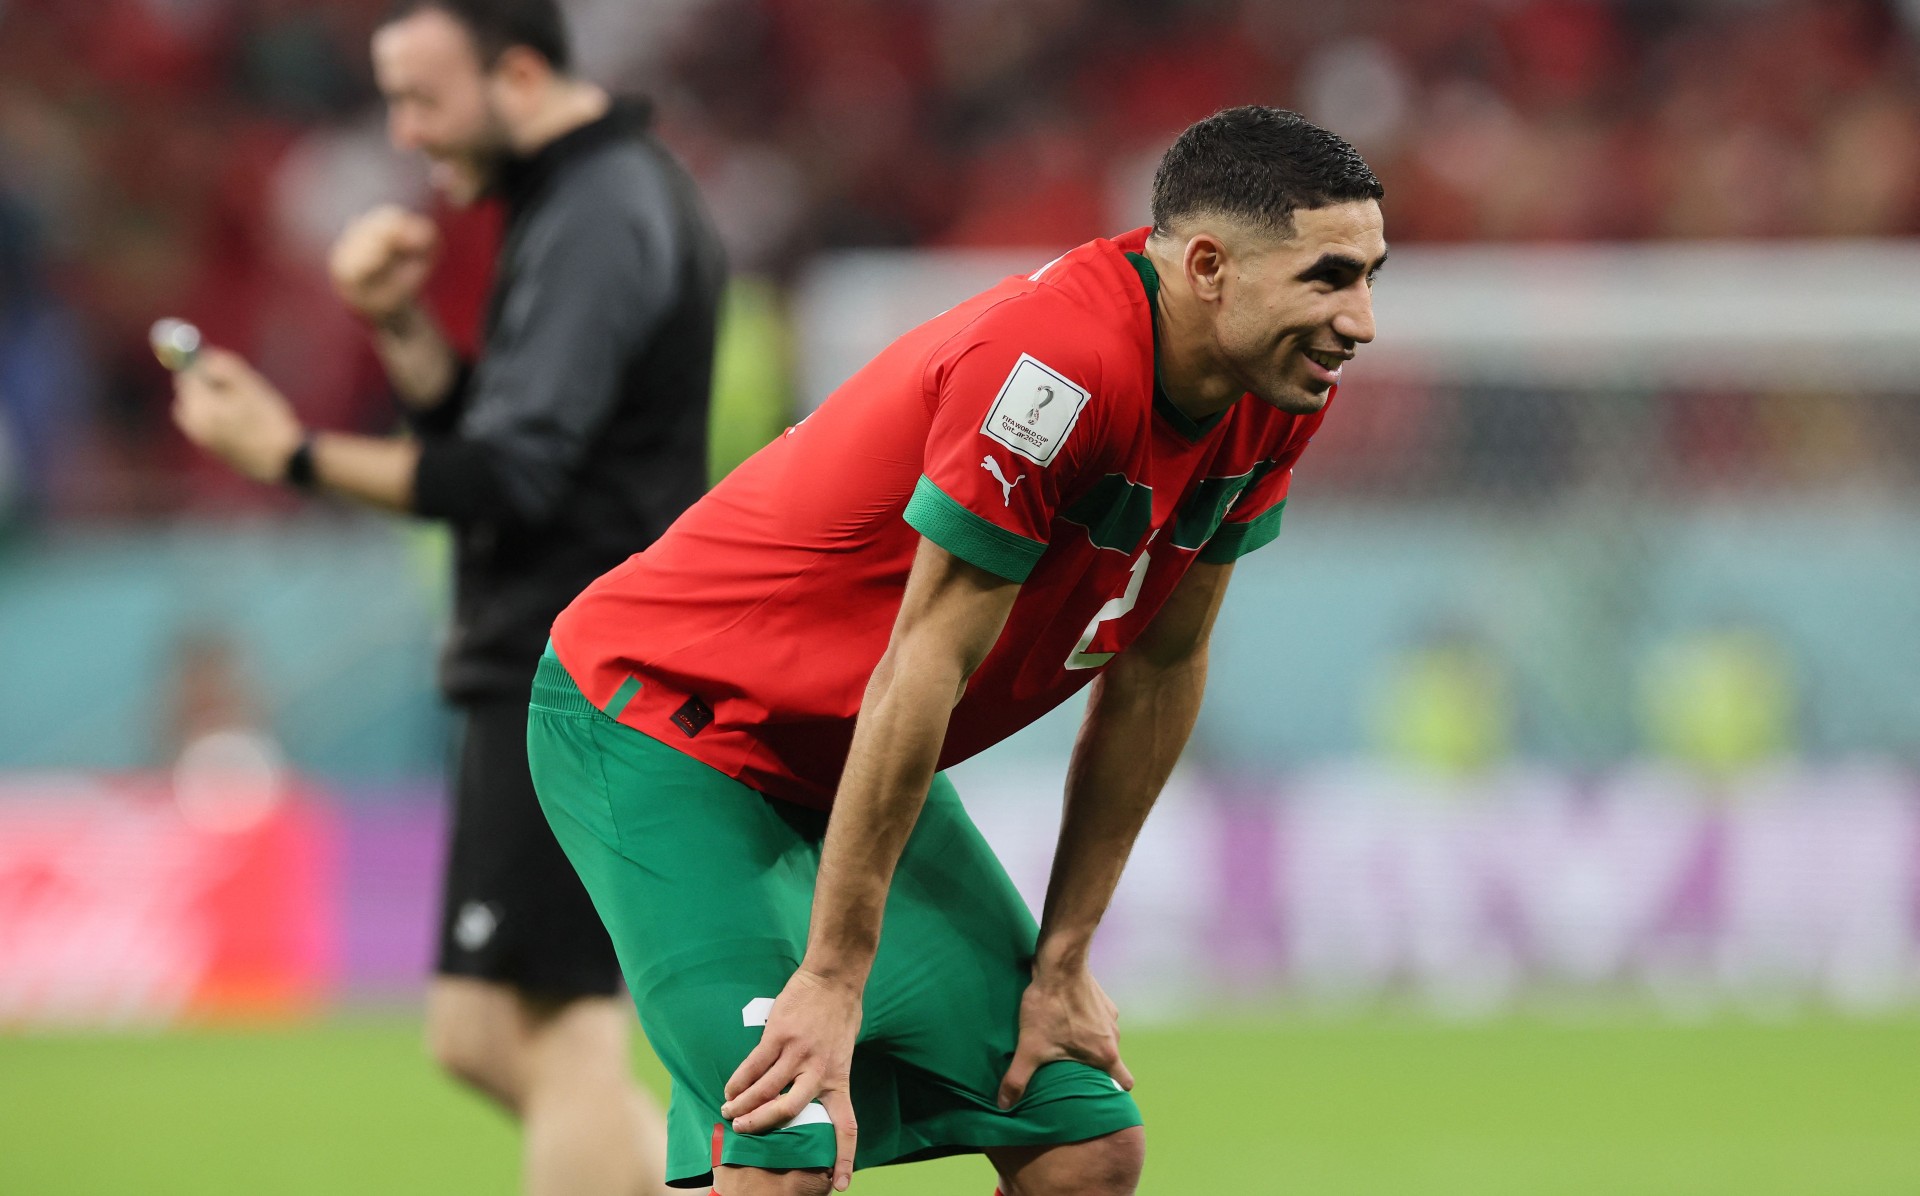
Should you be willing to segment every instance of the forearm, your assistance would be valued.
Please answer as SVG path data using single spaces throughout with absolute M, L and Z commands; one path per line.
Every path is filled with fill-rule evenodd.
M 925 800 L 964 674 L 950 654 L 923 652 L 897 643 L 889 648 L 869 683 L 827 831 L 816 885 L 804 968 L 861 987 L 878 946 L 884 908 L 893 873 Z
M 1001 633 L 1019 586 L 958 559 L 929 541 L 921 541 L 890 641 L 868 684 L 826 834 L 815 889 L 804 970 L 861 987 L 877 950 L 886 898 L 897 863 L 920 812 L 938 762 L 952 711 L 962 696 L 967 679 L 982 663 Z
M 409 302 L 394 314 L 374 325 L 374 345 L 390 382 L 401 401 L 413 409 L 430 409 L 445 400 L 452 390 L 460 369 L 459 357 L 428 311 L 419 302 Z
M 421 449 L 415 440 L 399 438 L 379 438 L 332 432 L 315 433 L 311 441 L 316 483 L 322 488 L 389 511 L 406 512 L 412 511 L 414 485 Z
M 1097 679 L 1068 773 L 1063 820 L 1042 917 L 1037 962 L 1042 967 L 1084 967 L 1095 930 L 1112 897 L 1133 844 L 1190 735 L 1201 704 L 1206 676 L 1206 650 L 1202 647 L 1172 663 L 1155 663 L 1141 655 L 1123 654 Z

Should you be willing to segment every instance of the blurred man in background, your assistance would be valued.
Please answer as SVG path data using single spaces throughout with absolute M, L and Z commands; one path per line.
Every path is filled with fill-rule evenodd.
M 416 0 L 401 5 L 373 37 L 373 61 L 396 145 L 428 155 L 435 187 L 456 204 L 497 192 L 508 207 L 507 229 L 481 353 L 463 363 L 418 298 L 436 257 L 436 227 L 426 218 L 392 207 L 363 216 L 340 237 L 330 264 L 339 294 L 366 319 L 414 436 L 384 439 L 306 430 L 274 387 L 234 354 L 212 350 L 176 382 L 175 421 L 194 442 L 255 479 L 340 494 L 389 510 L 448 520 L 457 534 L 455 625 L 442 665 L 442 689 L 464 716 L 436 978 L 428 1000 L 427 1037 L 442 1066 L 522 1119 L 527 1192 L 631 1196 L 661 1183 L 664 1135 L 659 1111 L 628 1078 L 629 1024 L 613 950 L 589 900 L 547 827 L 531 787 L 524 745 L 529 685 L 553 616 L 587 583 L 651 541 L 704 490 L 707 409 L 717 306 L 724 277 L 723 254 L 687 175 L 648 132 L 649 111 L 570 75 L 567 33 L 553 0 Z

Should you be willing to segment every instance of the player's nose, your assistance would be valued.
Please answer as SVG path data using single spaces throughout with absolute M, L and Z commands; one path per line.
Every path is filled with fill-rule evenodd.
M 1333 321 L 1333 330 L 1345 341 L 1362 344 L 1369 343 L 1374 339 L 1376 330 L 1371 298 L 1371 287 L 1363 285 L 1350 288 L 1352 299 L 1337 312 Z

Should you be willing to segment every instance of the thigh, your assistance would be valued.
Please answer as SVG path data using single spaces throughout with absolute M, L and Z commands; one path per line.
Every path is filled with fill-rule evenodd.
M 673 1183 L 699 1183 L 716 1162 L 767 1168 L 830 1167 L 834 1157 L 833 1134 L 822 1113 L 782 1130 L 749 1138 L 734 1135 L 718 1115 L 726 1080 L 759 1040 L 766 1009 L 797 967 L 804 947 L 824 815 L 772 801 L 715 770 L 602 715 L 557 713 L 534 708 L 529 726 L 530 749 L 542 803 L 612 935 L 643 1029 L 674 1081 L 669 1121 L 668 1177 Z
M 1017 1044 L 1020 1000 L 1030 979 L 1038 926 L 1000 863 L 966 814 L 950 783 L 938 776 L 895 876 L 880 948 L 866 994 L 867 1023 L 862 1039 L 892 1062 L 899 1106 L 897 1158 L 922 1157 L 964 1149 L 1045 1145 L 1086 1140 L 1141 1124 L 1138 1108 L 1108 1075 L 1080 1063 L 1060 1062 L 1040 1068 L 1022 1101 L 1008 1112 L 997 1108 L 997 1091 Z
M 1038 927 L 1026 905 L 943 774 L 936 777 L 895 873 L 867 997 L 868 1032 L 918 1064 L 935 1067 L 955 1078 L 982 1079 L 997 1067 L 1000 1053 L 1011 1056 L 1017 1025 L 1017 1005 L 1028 980 Z
M 617 993 L 619 969 L 608 937 L 585 891 L 548 826 L 533 787 L 526 755 L 526 704 L 516 697 L 465 706 L 453 788 L 452 830 L 444 875 L 437 972 L 502 984 L 532 996 L 561 999 Z

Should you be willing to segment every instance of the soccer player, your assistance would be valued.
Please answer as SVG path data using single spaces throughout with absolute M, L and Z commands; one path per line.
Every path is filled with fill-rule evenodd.
M 1294 463 L 1320 423 L 1345 361 L 1374 336 L 1370 286 L 1386 255 L 1377 178 L 1349 145 L 1290 112 L 1249 106 L 1220 112 L 1183 132 L 1156 171 L 1151 228 L 1089 243 L 965 302 L 898 339 L 801 423 L 738 469 L 649 549 L 594 583 L 561 614 L 534 686 L 528 750 L 541 802 L 609 928 L 648 1036 L 673 1075 L 668 1180 L 738 1196 L 844 1189 L 854 1168 L 983 1151 L 1011 1196 L 1131 1193 L 1145 1143 L 1117 1042 L 1116 1011 L 1087 968 L 1090 943 L 1137 833 L 1188 736 L 1201 702 L 1209 634 L 1236 559 L 1276 537 Z M 993 745 L 1089 684 L 1092 697 L 1073 757 L 1049 891 L 1037 927 L 939 770 Z
M 177 378 L 175 419 L 190 438 L 247 474 L 450 522 L 456 534 L 455 625 L 442 663 L 441 688 L 463 716 L 438 958 L 427 1007 L 427 1040 L 443 1067 L 521 1119 L 525 1190 L 557 1196 L 629 1196 L 661 1189 L 665 1133 L 661 1113 L 632 1082 L 628 1063 L 629 1023 L 612 944 L 537 804 L 526 759 L 527 693 L 553 617 L 587 583 L 649 542 L 704 491 L 709 378 L 724 265 L 719 244 L 688 176 L 649 132 L 647 110 L 569 74 L 566 34 L 553 0 L 409 0 L 375 32 L 372 55 L 397 146 L 427 154 L 436 186 L 456 204 L 496 192 L 508 207 L 507 231 L 482 349 L 473 363 L 459 360 L 417 297 L 435 257 L 435 228 L 427 218 L 390 207 L 358 220 L 336 244 L 331 267 L 341 296 L 365 317 L 415 436 L 394 440 L 306 430 L 269 382 L 231 353 L 211 352 Z

